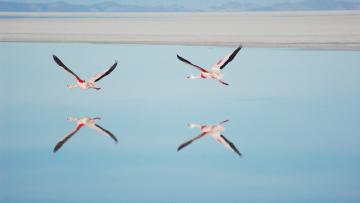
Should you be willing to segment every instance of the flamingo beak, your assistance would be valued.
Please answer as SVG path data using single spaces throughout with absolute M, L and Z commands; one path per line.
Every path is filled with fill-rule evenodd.
M 187 76 L 187 79 L 194 79 L 196 77 L 194 75 L 191 75 Z

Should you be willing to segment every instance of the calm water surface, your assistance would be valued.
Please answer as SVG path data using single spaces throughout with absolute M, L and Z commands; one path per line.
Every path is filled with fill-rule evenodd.
M 360 51 L 324 51 L 289 49 L 266 49 L 244 48 L 232 62 L 223 70 L 228 87 L 213 80 L 187 80 L 185 76 L 198 72 L 175 58 L 178 53 L 198 65 L 209 66 L 234 48 L 199 46 L 162 46 L 150 45 L 23 43 L 0 43 L 0 98 L 0 202 L 6 203 L 29 202 L 43 203 L 48 202 L 127 202 L 131 203 L 206 202 L 275 202 L 360 202 Z M 187 123 L 213 124 L 229 118 L 224 135 L 235 144 L 244 156 L 241 158 L 214 141 L 211 137 L 204 137 L 177 153 L 176 148 L 184 141 L 199 134 L 198 130 L 186 128 Z M 101 91 L 73 89 L 67 89 L 66 85 L 74 82 L 73 78 L 53 62 L 52 54 L 56 54 L 75 72 L 86 79 L 112 65 L 115 60 L 119 61 L 118 67 L 112 74 L 100 81 Z M 57 141 L 74 128 L 75 124 L 66 120 L 68 116 L 80 117 L 84 116 L 103 117 L 98 123 L 115 134 L 120 142 L 115 145 L 112 140 L 88 128 L 83 128 L 55 154 L 51 151 Z

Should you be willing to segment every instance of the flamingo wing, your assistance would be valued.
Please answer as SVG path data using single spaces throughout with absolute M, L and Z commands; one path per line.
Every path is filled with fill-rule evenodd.
M 221 135 L 220 136 L 220 142 L 226 147 L 234 152 L 240 156 L 242 156 L 242 155 L 232 142 L 228 140 L 225 136 Z
M 183 148 L 187 146 L 193 142 L 194 141 L 200 138 L 206 134 L 208 133 L 206 132 L 204 132 L 200 134 L 192 139 L 189 140 L 185 142 L 178 147 L 177 151 L 179 151 Z
M 75 129 L 61 139 L 55 146 L 53 150 L 54 153 L 58 151 L 67 140 L 71 138 L 74 134 L 78 132 L 83 125 L 78 125 Z
M 89 127 L 105 135 L 110 137 L 111 138 L 117 143 L 118 141 L 116 137 L 109 131 L 105 129 L 99 125 L 95 124 L 91 125 L 89 125 Z
M 66 66 L 65 66 L 61 60 L 55 55 L 53 55 L 53 58 L 56 63 L 61 67 L 65 69 L 65 70 L 71 74 L 76 77 L 76 78 L 79 82 L 83 82 L 83 80 L 77 75 Z
M 209 72 L 207 70 L 203 68 L 192 63 L 186 59 L 178 55 L 177 54 L 177 58 L 181 61 L 192 66 L 196 68 L 202 72 Z
M 228 63 L 232 61 L 240 50 L 241 50 L 242 46 L 241 45 L 236 49 L 232 52 L 233 53 L 227 55 L 216 64 L 214 66 L 215 69 L 223 69 Z
M 229 121 L 228 119 L 226 120 L 225 120 L 219 123 L 218 125 L 221 125 Z
M 230 85 L 222 80 L 217 80 L 224 85 Z
M 115 63 L 108 69 L 107 70 L 100 73 L 91 78 L 90 81 L 96 82 L 100 80 L 104 77 L 111 73 L 116 67 L 117 65 L 117 61 L 115 61 Z

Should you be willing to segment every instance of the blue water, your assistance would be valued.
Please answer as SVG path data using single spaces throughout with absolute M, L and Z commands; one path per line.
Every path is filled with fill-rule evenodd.
M 0 43 L 0 99 L 0 203 L 34 202 L 38 203 L 77 202 L 95 203 L 100 202 L 158 203 L 219 202 L 360 202 L 360 51 L 326 51 L 287 49 L 266 49 L 244 48 L 238 55 L 223 71 L 229 86 L 222 85 L 214 80 L 186 80 L 187 75 L 197 73 L 195 69 L 182 63 L 175 58 L 177 53 L 199 65 L 210 66 L 233 48 L 225 47 L 98 44 L 11 43 Z M 199 130 L 186 128 L 187 123 L 214 124 L 229 118 L 224 134 L 244 154 L 241 158 L 216 142 L 210 137 L 204 137 L 179 152 L 175 151 L 181 143 L 197 135 Z M 66 88 L 66 84 L 73 84 L 73 78 L 53 62 L 52 53 L 56 55 L 75 72 L 86 79 L 109 67 L 118 59 L 119 64 L 113 73 L 100 81 L 101 91 Z M 75 135 L 55 154 L 51 151 L 58 140 L 73 129 L 75 124 L 66 120 L 68 116 L 80 117 L 85 116 L 102 117 L 98 124 L 114 133 L 120 141 L 115 145 L 112 140 L 88 128 L 83 128 Z

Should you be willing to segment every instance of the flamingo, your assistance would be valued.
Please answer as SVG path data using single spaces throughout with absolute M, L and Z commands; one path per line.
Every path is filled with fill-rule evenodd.
M 197 76 L 191 75 L 186 78 L 190 79 L 195 79 L 204 78 L 202 79 L 210 78 L 218 80 L 221 83 L 225 85 L 230 85 L 222 80 L 222 79 L 224 75 L 222 73 L 221 75 L 221 70 L 230 62 L 234 59 L 238 52 L 241 50 L 242 46 L 241 45 L 231 53 L 227 55 L 223 58 L 219 60 L 216 64 L 213 65 L 211 69 L 206 69 L 192 63 L 186 59 L 178 55 L 177 56 L 178 59 L 183 62 L 196 68 L 201 71 L 201 74 Z
M 70 88 L 74 88 L 78 87 L 84 89 L 88 89 L 92 88 L 93 89 L 99 90 L 102 88 L 97 87 L 95 84 L 95 82 L 97 82 L 109 74 L 114 70 L 117 65 L 117 61 L 107 70 L 100 73 L 94 76 L 87 81 L 86 81 L 82 79 L 67 67 L 64 64 L 56 55 L 53 55 L 53 58 L 56 63 L 61 67 L 71 74 L 76 78 L 77 82 L 75 85 L 72 85 L 68 84 L 67 87 Z
M 201 131 L 199 135 L 185 142 L 178 147 L 177 151 L 179 151 L 190 144 L 194 141 L 204 136 L 205 135 L 210 134 L 218 143 L 222 144 L 227 148 L 234 152 L 240 156 L 242 156 L 242 155 L 232 142 L 231 142 L 220 133 L 225 130 L 224 129 L 224 123 L 228 122 L 230 120 L 225 120 L 215 125 L 204 125 L 192 124 L 188 124 L 189 129 L 190 128 L 199 128 Z
M 113 139 L 115 142 L 116 143 L 118 142 L 117 138 L 109 131 L 100 126 L 101 125 L 96 124 L 96 120 L 100 120 L 102 118 L 98 117 L 92 118 L 88 117 L 78 118 L 68 117 L 67 120 L 77 122 L 77 124 L 74 130 L 73 130 L 62 138 L 55 146 L 53 150 L 54 153 L 58 151 L 67 140 L 69 139 L 76 133 L 85 125 L 109 137 Z

